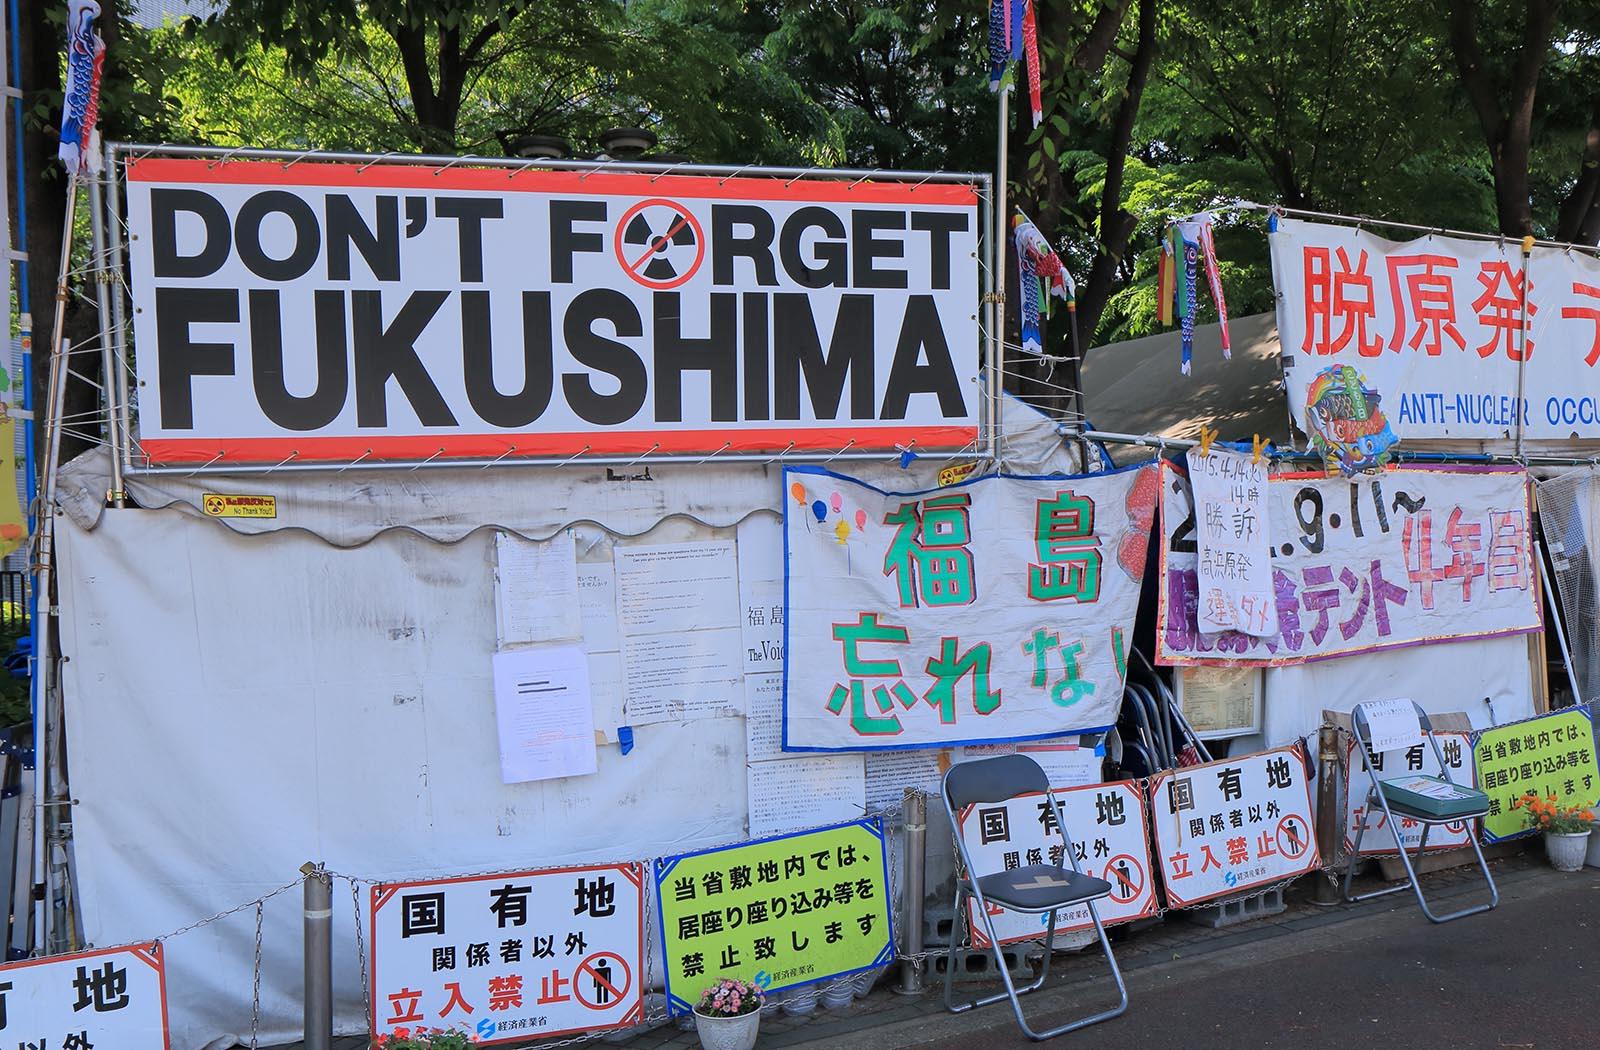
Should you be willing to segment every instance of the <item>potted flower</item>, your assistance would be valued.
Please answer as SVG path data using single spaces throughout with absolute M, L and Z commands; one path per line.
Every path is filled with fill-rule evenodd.
M 1580 870 L 1584 865 L 1588 842 L 1595 820 L 1594 810 L 1587 805 L 1567 806 L 1559 804 L 1554 793 L 1542 798 L 1535 792 L 1531 791 L 1511 803 L 1512 809 L 1526 809 L 1528 826 L 1543 833 L 1547 854 L 1553 867 L 1558 871 L 1573 872 Z
M 764 998 L 762 989 L 753 982 L 723 978 L 704 991 L 694 1009 L 695 1023 L 701 1046 L 706 1050 L 751 1050 L 756 1041 Z
M 467 1031 L 458 1028 L 448 1029 L 429 1029 L 425 1027 L 395 1029 L 392 1034 L 379 1034 L 372 1040 L 374 1047 L 380 1050 L 476 1050 L 477 1039 Z

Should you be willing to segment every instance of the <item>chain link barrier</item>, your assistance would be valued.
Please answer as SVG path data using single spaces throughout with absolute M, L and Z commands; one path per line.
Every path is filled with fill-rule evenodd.
M 300 876 L 261 895 L 150 939 L 159 944 L 253 909 L 254 921 L 250 1050 L 259 1050 L 264 913 L 266 902 L 303 885 L 306 876 Z M 366 1033 L 373 1037 L 374 999 L 366 933 L 363 923 L 362 888 L 391 885 L 404 879 L 378 879 L 325 869 L 318 874 L 345 881 L 350 888 L 355 949 Z M 861 818 L 881 821 L 886 845 L 886 861 L 890 904 L 903 915 L 911 887 L 904 885 L 904 831 L 905 801 L 868 809 Z M 645 874 L 643 983 L 641 994 L 648 994 L 656 976 L 655 957 L 651 949 L 657 917 L 653 903 L 654 859 L 620 862 L 637 863 Z M 1234 896 L 1207 901 L 1194 908 L 1235 905 L 1284 890 L 1301 876 L 1292 876 Z M 1333 857 L 1325 859 L 1318 872 L 1337 886 L 1349 857 L 1345 847 L 1343 811 Z M 455 873 L 456 878 L 474 878 L 569 869 L 571 862 L 547 865 L 498 867 Z M 972 930 L 967 908 L 957 915 L 952 908 L 950 941 L 958 951 L 973 951 Z M 948 943 L 913 953 L 902 952 L 897 944 L 893 963 L 913 962 L 921 975 L 927 960 L 947 954 L 952 949 Z M 1335 725 L 1337 770 L 1348 792 L 1349 772 L 1346 743 L 1355 740 L 1351 731 Z M 607 1029 L 535 1044 L 543 1050 L 582 1044 L 623 1030 Z M 675 1021 L 666 1009 L 645 1012 L 631 1029 L 644 1030 Z M 1193 908 L 1170 908 L 1158 893 L 1154 918 Z M 910 787 L 905 792 L 923 795 L 925 823 L 932 823 L 928 803 L 939 797 Z M 1149 804 L 1149 778 L 1131 778 L 1142 799 Z M 951 847 L 958 873 L 960 869 L 960 852 L 955 839 L 960 830 L 951 826 Z M 719 849 L 737 845 L 747 840 L 740 836 L 699 849 Z M 1460 846 L 1430 847 L 1428 854 L 1453 851 Z M 908 933 L 902 919 L 902 937 Z M 1040 943 L 1040 938 L 1020 943 Z M 1311 751 L 1306 749 L 1309 767 Z

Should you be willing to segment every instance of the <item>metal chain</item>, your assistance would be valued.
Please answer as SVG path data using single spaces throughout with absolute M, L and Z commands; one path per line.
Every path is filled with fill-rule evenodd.
M 243 911 L 252 907 L 259 907 L 269 900 L 289 890 L 299 887 L 305 879 L 301 876 L 261 896 L 234 906 L 182 927 L 163 936 L 149 939 L 158 942 L 168 940 Z
M 361 984 L 365 1017 L 369 1038 L 374 1035 L 373 1026 L 374 1009 L 369 980 L 369 973 L 363 936 L 358 883 L 348 879 L 352 896 L 352 912 L 354 919 L 356 952 Z
M 255 929 L 251 1029 L 250 1050 L 257 1050 L 259 1034 L 260 1014 L 260 986 L 262 967 L 262 950 L 264 902 L 257 902 Z

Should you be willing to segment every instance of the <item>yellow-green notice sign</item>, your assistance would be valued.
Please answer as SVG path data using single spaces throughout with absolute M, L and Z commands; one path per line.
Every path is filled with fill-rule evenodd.
M 887 964 L 893 957 L 886 844 L 880 820 L 861 821 L 656 860 L 656 882 L 670 1011 L 675 1014 L 690 1012 L 704 989 L 723 977 L 753 980 L 769 993 Z
M 1485 730 L 1474 736 L 1475 777 L 1479 788 L 1489 795 L 1489 810 L 1484 822 L 1484 841 L 1494 842 L 1528 832 L 1525 809 L 1511 809 L 1511 802 L 1532 790 L 1545 797 L 1553 794 L 1562 805 L 1591 805 L 1600 800 L 1600 767 L 1597 763 L 1594 728 L 1590 706 L 1584 705 Z

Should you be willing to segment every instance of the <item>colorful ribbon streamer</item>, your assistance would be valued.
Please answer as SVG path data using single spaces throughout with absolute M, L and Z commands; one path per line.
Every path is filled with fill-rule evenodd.
M 99 172 L 101 163 L 95 126 L 97 120 L 100 89 L 105 59 L 105 43 L 94 27 L 102 9 L 94 0 L 70 0 L 68 18 L 68 58 L 59 154 L 61 161 L 70 173 Z
M 1019 264 L 1021 300 L 1020 312 L 1022 348 L 1029 353 L 1044 354 L 1040 324 L 1041 309 L 1047 317 L 1050 297 L 1060 298 L 1071 307 L 1075 305 L 1075 287 L 1059 256 L 1049 242 L 1030 219 L 1019 211 L 1013 218 L 1014 234 Z
M 1213 239 L 1214 215 L 1202 213 L 1169 225 L 1163 240 L 1161 255 L 1158 260 L 1157 319 L 1160 324 L 1171 325 L 1176 317 L 1182 332 L 1181 371 L 1190 375 L 1193 349 L 1193 335 L 1198 307 L 1198 273 L 1203 262 L 1209 289 L 1219 317 L 1221 346 L 1224 359 L 1232 359 L 1226 306 Z

